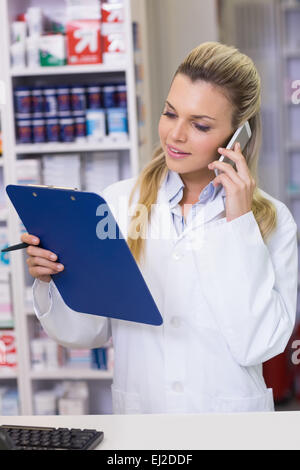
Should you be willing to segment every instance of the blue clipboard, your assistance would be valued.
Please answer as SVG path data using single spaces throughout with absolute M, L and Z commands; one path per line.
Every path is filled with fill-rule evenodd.
M 78 312 L 153 325 L 161 325 L 163 321 L 160 313 L 135 260 L 106 201 L 98 194 L 70 189 L 38 186 L 7 185 L 6 191 L 28 233 L 38 236 L 40 240 L 40 246 L 57 254 L 59 260 L 65 267 L 63 272 L 55 274 L 52 278 L 64 301 L 70 308 Z

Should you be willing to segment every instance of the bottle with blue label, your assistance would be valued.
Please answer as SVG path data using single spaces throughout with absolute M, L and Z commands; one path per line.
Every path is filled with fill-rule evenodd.
M 58 112 L 58 108 L 56 91 L 55 87 L 50 87 L 52 88 L 46 88 L 43 90 L 44 98 L 44 113 L 45 117 L 52 117 L 57 116 Z
M 58 86 L 57 89 L 57 96 L 58 112 L 71 112 L 71 102 L 70 91 L 70 87 L 66 86 Z
M 33 88 L 31 92 L 32 110 L 33 116 L 37 118 L 39 117 L 43 117 L 43 114 L 45 110 L 44 105 L 44 98 L 43 89 L 41 88 Z
M 29 87 L 16 87 L 14 90 L 15 111 L 19 118 L 23 117 L 24 118 L 29 118 L 31 117 L 32 109 L 32 100 L 31 91 Z
M 92 85 L 94 86 L 88 86 L 86 90 L 87 98 L 87 105 L 88 109 L 99 109 L 103 107 L 102 93 L 102 89 L 101 86 L 97 85 Z
M 57 116 L 53 116 L 55 117 L 49 117 L 45 119 L 46 125 L 46 133 L 47 141 L 50 142 L 59 142 L 60 138 L 60 131 L 59 120 Z
M 45 120 L 40 118 L 36 119 L 32 119 L 32 130 L 33 142 L 36 143 L 45 143 L 46 141 L 46 135 Z
M 16 128 L 17 140 L 19 144 L 25 144 L 32 143 L 32 123 L 31 119 L 16 119 Z
M 61 117 L 59 118 L 60 132 L 60 140 L 63 142 L 73 142 L 75 139 L 74 118 L 70 114 L 69 116 Z
M 112 108 L 116 106 L 117 104 L 116 99 L 116 95 L 117 87 L 113 85 L 106 85 L 102 87 L 103 104 L 104 108 Z
M 72 113 L 74 116 L 78 116 L 80 117 L 84 112 L 85 114 L 86 106 L 86 100 L 85 87 L 75 86 L 70 88 L 70 92 L 71 90 L 71 97 Z
M 106 110 L 107 116 L 107 122 L 108 136 L 113 140 L 121 140 L 128 139 L 128 129 L 127 108 L 111 108 Z

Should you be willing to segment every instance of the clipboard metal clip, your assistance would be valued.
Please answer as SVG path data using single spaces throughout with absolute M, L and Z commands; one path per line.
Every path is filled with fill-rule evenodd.
M 78 188 L 63 187 L 59 187 L 52 185 L 45 185 L 31 184 L 27 184 L 27 186 L 34 187 L 48 188 L 53 189 L 60 189 L 67 190 L 78 191 Z

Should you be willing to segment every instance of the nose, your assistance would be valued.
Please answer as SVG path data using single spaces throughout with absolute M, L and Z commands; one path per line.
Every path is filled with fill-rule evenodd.
M 172 138 L 174 141 L 178 141 L 185 142 L 187 138 L 187 134 L 184 122 L 183 122 L 178 119 L 174 122 L 170 133 Z

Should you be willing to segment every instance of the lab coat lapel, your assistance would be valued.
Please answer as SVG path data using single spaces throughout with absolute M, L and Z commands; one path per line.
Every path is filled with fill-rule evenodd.
M 178 236 L 172 220 L 172 215 L 170 211 L 169 202 L 166 193 L 164 189 L 164 185 L 162 185 L 158 192 L 157 199 L 156 203 L 152 209 L 151 220 L 151 234 L 150 236 L 156 239 L 160 239 L 169 240 L 174 244 L 178 238 Z
M 156 233 L 162 229 L 163 234 L 167 236 L 169 234 L 172 236 L 170 237 L 174 244 L 177 243 L 190 232 L 197 229 L 205 224 L 210 223 L 225 216 L 225 198 L 227 197 L 219 192 L 215 199 L 203 206 L 199 212 L 189 225 L 183 230 L 182 234 L 177 235 L 173 222 L 169 206 L 169 202 L 163 184 L 158 192 L 157 203 L 153 215 L 153 227 Z

